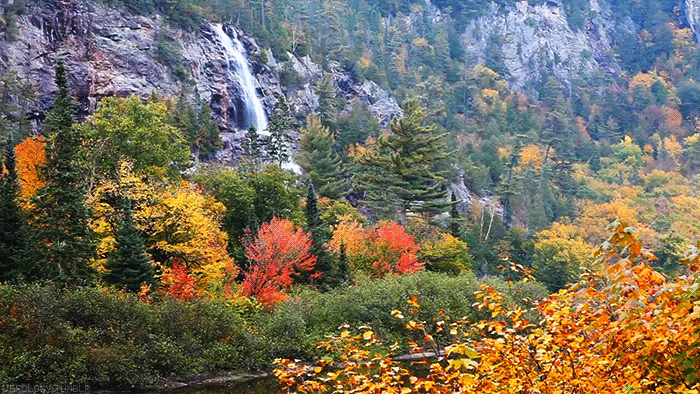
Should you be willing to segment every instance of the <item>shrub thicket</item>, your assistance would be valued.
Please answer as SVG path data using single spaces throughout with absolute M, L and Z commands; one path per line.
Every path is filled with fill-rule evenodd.
M 29 382 L 64 383 L 68 382 L 115 385 L 147 386 L 169 377 L 228 370 L 257 370 L 269 368 L 273 359 L 278 357 L 312 359 L 320 355 L 315 343 L 335 331 L 344 322 L 355 327 L 369 323 L 386 344 L 397 342 L 406 346 L 411 334 L 390 314 L 394 308 L 409 314 L 407 300 L 415 295 L 425 307 L 421 309 L 419 319 L 433 322 L 442 309 L 450 316 L 476 319 L 482 317 L 472 306 L 478 284 L 472 273 L 454 277 L 437 273 L 423 272 L 412 275 L 360 280 L 357 285 L 325 293 L 304 289 L 272 312 L 238 307 L 228 303 L 204 300 L 185 301 L 166 299 L 142 302 L 133 294 L 91 287 L 63 289 L 50 285 L 0 285 L 0 384 Z M 546 294 L 545 289 L 538 284 L 509 286 L 501 280 L 489 279 L 488 283 L 512 296 L 510 301 L 527 297 L 537 298 Z

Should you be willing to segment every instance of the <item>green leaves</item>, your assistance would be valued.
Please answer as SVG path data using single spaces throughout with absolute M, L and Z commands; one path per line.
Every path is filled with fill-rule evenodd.
M 118 169 L 116 164 L 121 160 L 133 161 L 133 171 L 160 176 L 179 176 L 180 172 L 189 166 L 190 151 L 185 139 L 180 131 L 166 122 L 167 107 L 164 103 L 151 101 L 144 104 L 138 96 L 132 96 L 128 98 L 107 98 L 102 101 L 98 110 L 79 128 L 84 132 L 87 143 L 87 160 L 91 175 L 108 174 L 115 175 Z

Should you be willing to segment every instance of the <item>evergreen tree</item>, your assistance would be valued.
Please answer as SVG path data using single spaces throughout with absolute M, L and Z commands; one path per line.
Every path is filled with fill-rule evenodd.
M 85 284 L 90 282 L 96 274 L 89 264 L 95 255 L 95 247 L 92 232 L 88 224 L 88 209 L 85 202 L 85 188 L 82 169 L 79 164 L 83 139 L 77 128 L 74 127 L 74 102 L 69 93 L 66 73 L 63 62 L 59 60 L 56 69 L 56 83 L 58 90 L 53 109 L 46 116 L 45 131 L 48 136 L 46 150 L 46 164 L 42 171 L 46 183 L 37 193 L 34 203 L 31 257 L 40 267 L 42 277 L 63 284 Z
M 23 211 L 17 200 L 20 188 L 16 168 L 16 158 L 11 138 L 7 143 L 5 148 L 4 161 L 0 159 L 0 283 L 20 279 L 31 279 L 31 273 L 23 258 L 26 251 L 26 229 Z M 3 174 L 3 164 L 7 172 Z
M 116 249 L 107 262 L 105 267 L 108 271 L 104 278 L 105 282 L 112 284 L 119 287 L 123 287 L 132 292 L 138 292 L 143 284 L 151 285 L 155 285 L 154 270 L 149 260 L 143 240 L 133 220 L 133 215 L 131 202 L 126 198 L 121 208 L 122 212 L 122 218 L 115 233 L 115 237 Z
M 318 199 L 312 182 L 308 183 L 305 213 L 308 230 L 311 234 L 312 244 L 310 252 L 318 258 L 315 266 L 318 271 L 322 273 L 321 280 L 328 285 L 332 281 L 333 271 L 333 266 L 331 258 L 325 247 L 325 243 L 329 240 L 329 236 L 323 227 L 323 223 L 321 219 L 318 204 Z
M 250 126 L 245 136 L 244 148 L 245 154 L 252 163 L 254 167 L 257 167 L 261 154 L 261 150 L 257 131 L 254 126 Z
M 307 127 L 302 132 L 299 142 L 300 151 L 297 156 L 297 163 L 309 176 L 312 182 L 319 191 L 319 195 L 333 199 L 339 199 L 349 194 L 350 186 L 342 170 L 342 160 L 334 149 L 335 142 L 330 134 L 329 130 L 314 116 L 309 116 Z
M 182 92 L 174 109 L 169 110 L 167 114 L 167 122 L 181 131 L 182 135 L 186 137 L 190 145 L 191 150 L 197 153 L 199 158 L 205 160 L 212 158 L 215 152 L 222 148 L 222 143 L 218 128 L 211 115 L 211 110 L 207 102 L 203 101 L 195 89 L 193 103 L 190 103 L 185 97 L 185 91 Z M 152 102 L 159 102 L 156 95 L 156 101 Z
M 337 280 L 339 284 L 345 281 L 349 278 L 350 268 L 348 263 L 347 248 L 346 243 L 341 243 L 340 247 L 340 251 L 338 259 L 338 263 L 335 270 L 334 269 L 335 274 L 334 276 Z
M 358 180 L 367 193 L 366 197 L 377 211 L 386 205 L 394 204 L 399 221 L 405 221 L 407 212 L 428 213 L 442 213 L 450 204 L 446 199 L 444 188 L 446 172 L 437 169 L 438 165 L 449 156 L 443 140 L 445 135 L 436 134 L 434 125 L 425 125 L 425 113 L 419 102 L 414 99 L 406 102 L 404 106 L 404 117 L 400 120 L 394 120 L 391 125 L 391 132 L 380 137 L 376 148 L 363 155 L 358 155 L 356 159 L 361 166 Z
M 219 129 L 211 114 L 211 110 L 208 103 L 199 99 L 198 95 L 196 101 L 199 105 L 199 110 L 197 116 L 199 128 L 198 126 L 195 142 L 195 146 L 199 149 L 199 156 L 203 159 L 211 159 L 216 151 L 222 149 L 223 145 L 221 137 L 219 133 Z
M 338 114 L 336 94 L 336 90 L 333 84 L 332 74 L 326 74 L 320 81 L 316 88 L 316 92 L 319 98 L 319 105 L 318 110 L 320 119 L 323 125 L 331 130 L 335 130 Z
M 280 95 L 272 113 L 268 127 L 270 134 L 270 142 L 268 146 L 268 151 L 271 161 L 280 165 L 285 162 L 289 161 L 289 147 L 291 140 L 289 133 L 293 126 L 294 120 L 291 114 L 291 110 L 287 101 L 284 95 Z

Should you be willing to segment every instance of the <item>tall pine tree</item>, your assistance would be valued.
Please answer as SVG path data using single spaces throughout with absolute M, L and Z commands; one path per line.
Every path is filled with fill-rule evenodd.
M 81 154 L 83 139 L 78 129 L 74 127 L 75 102 L 69 93 L 67 77 L 63 62 L 59 59 L 56 69 L 56 83 L 58 90 L 53 109 L 46 115 L 45 132 L 47 134 L 46 163 L 42 173 L 46 183 L 37 193 L 34 203 L 31 257 L 40 267 L 42 278 L 66 285 L 77 285 L 90 283 L 95 277 L 95 272 L 90 265 L 95 256 L 95 246 L 92 232 L 88 224 L 89 213 L 85 200 L 85 189 L 83 172 L 79 162 Z
M 130 201 L 126 198 L 121 208 L 122 213 L 122 217 L 115 233 L 115 237 L 116 249 L 107 261 L 105 267 L 108 271 L 104 278 L 105 282 L 115 285 L 119 287 L 123 287 L 132 292 L 138 292 L 143 284 L 150 285 L 155 285 L 154 269 L 151 264 L 143 241 L 133 219 L 133 213 Z
M 270 141 L 268 145 L 268 153 L 272 162 L 281 165 L 289 160 L 290 156 L 289 151 L 292 140 L 289 133 L 294 125 L 294 120 L 292 116 L 290 107 L 284 95 L 280 95 L 272 113 L 268 127 L 270 134 Z
M 432 214 L 444 212 L 450 204 L 444 191 L 446 172 L 439 169 L 439 164 L 448 157 L 443 135 L 437 134 L 434 125 L 426 125 L 426 115 L 419 101 L 412 99 L 404 103 L 404 117 L 400 120 L 394 120 L 391 125 L 391 132 L 380 137 L 375 148 L 355 157 L 359 165 L 358 182 L 367 191 L 366 198 L 377 211 L 391 204 L 396 210 L 397 221 L 405 222 L 408 212 Z
M 316 92 L 319 98 L 319 105 L 318 110 L 320 119 L 322 124 L 331 130 L 335 130 L 337 122 L 338 112 L 337 105 L 337 94 L 333 82 L 333 78 L 332 74 L 325 74 L 320 80 L 316 88 Z
M 0 159 L 0 282 L 23 280 L 32 280 L 31 271 L 25 261 L 26 235 L 25 216 L 21 207 L 18 202 L 20 188 L 16 168 L 16 160 L 12 140 L 10 139 L 5 146 L 4 161 Z M 7 171 L 3 173 L 3 164 Z

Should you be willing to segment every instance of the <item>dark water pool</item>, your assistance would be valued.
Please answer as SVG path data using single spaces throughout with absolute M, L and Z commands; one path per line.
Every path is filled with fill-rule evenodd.
M 158 391 L 149 392 L 143 394 L 278 394 L 282 393 L 281 389 L 277 380 L 273 377 L 266 377 L 249 380 L 221 383 L 210 384 L 191 386 L 178 389 Z

